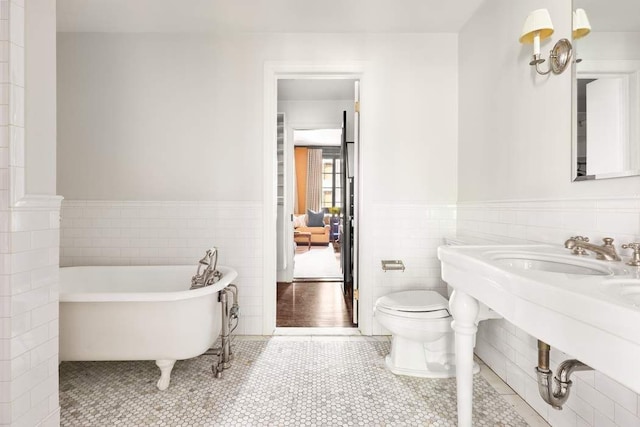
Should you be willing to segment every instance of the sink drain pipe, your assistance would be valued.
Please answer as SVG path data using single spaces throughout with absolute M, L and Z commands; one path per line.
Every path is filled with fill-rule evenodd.
M 556 375 L 552 382 L 553 373 L 549 368 L 549 361 L 550 345 L 538 339 L 538 365 L 536 368 L 539 392 L 544 401 L 550 405 L 555 409 L 561 410 L 563 405 L 568 399 L 572 382 L 569 378 L 572 373 L 576 371 L 582 371 L 594 369 L 576 359 L 572 359 L 566 360 L 559 364 Z

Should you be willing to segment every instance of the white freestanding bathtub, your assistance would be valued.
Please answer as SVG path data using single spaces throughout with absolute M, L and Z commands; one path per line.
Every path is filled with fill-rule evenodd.
M 183 360 L 200 355 L 210 348 L 221 332 L 222 320 L 222 309 L 217 294 L 237 277 L 237 271 L 226 267 L 217 267 L 222 274 L 221 280 L 207 287 L 190 290 L 191 278 L 195 273 L 197 266 L 122 266 L 68 267 L 60 269 L 60 361 L 92 361 L 155 360 L 162 373 L 156 387 L 164 391 L 169 385 L 171 371 L 176 360 Z

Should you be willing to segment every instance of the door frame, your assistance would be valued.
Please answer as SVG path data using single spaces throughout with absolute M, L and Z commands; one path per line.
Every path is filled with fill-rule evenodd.
M 276 195 L 277 191 L 276 125 L 277 103 L 277 80 L 282 79 L 360 79 L 360 90 L 361 106 L 366 88 L 365 80 L 366 76 L 365 62 L 331 62 L 323 63 L 311 62 L 267 61 L 264 66 L 263 147 L 263 288 L 262 335 L 272 335 L 276 330 L 277 268 L 277 255 L 274 246 L 276 241 L 277 207 Z M 355 174 L 358 184 L 354 191 L 357 202 L 354 238 L 354 265 L 358 264 L 359 255 L 358 246 L 358 236 L 360 211 L 361 177 L 361 151 L 363 136 L 361 131 L 355 162 Z M 357 329 L 361 329 L 362 319 L 360 317 Z M 360 289 L 361 300 L 363 293 L 366 289 Z M 354 275 L 354 282 L 358 281 L 358 277 Z M 354 274 L 359 272 L 356 266 Z

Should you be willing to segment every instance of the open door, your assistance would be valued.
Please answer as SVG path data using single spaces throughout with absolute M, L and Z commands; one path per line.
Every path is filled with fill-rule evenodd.
M 587 127 L 587 175 L 605 174 L 629 169 L 624 162 L 629 136 L 627 130 L 628 104 L 627 100 L 628 86 L 624 78 L 601 78 L 588 83 L 586 87 L 587 105 L 586 123 Z
M 352 234 L 351 211 L 349 191 L 349 181 L 347 137 L 347 112 L 343 110 L 342 129 L 341 154 L 341 169 L 343 172 L 341 176 L 342 199 L 341 204 L 343 208 L 343 225 L 341 245 L 341 266 L 343 275 L 344 291 L 346 296 L 349 297 L 353 295 L 352 264 L 351 260 Z
M 355 195 L 356 181 L 356 175 L 355 164 L 357 148 L 359 145 L 359 120 L 360 98 L 359 81 L 355 81 L 354 84 L 354 139 L 353 143 L 347 145 L 347 173 L 349 184 L 348 189 L 349 193 L 350 219 L 350 242 L 351 280 L 353 292 L 352 303 L 352 308 L 353 320 L 354 325 L 358 325 L 358 298 L 359 300 L 357 262 L 357 248 L 355 242 L 357 242 L 355 234 L 355 206 L 356 199 Z

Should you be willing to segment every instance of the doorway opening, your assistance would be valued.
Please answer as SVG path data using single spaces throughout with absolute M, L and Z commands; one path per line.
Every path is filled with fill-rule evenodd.
M 354 291 L 354 217 L 357 199 L 354 194 L 356 145 L 359 119 L 356 105 L 359 86 L 358 79 L 303 79 L 277 79 L 278 126 L 277 145 L 278 171 L 277 242 L 276 327 L 356 327 L 358 321 L 353 302 Z
M 341 159 L 341 129 L 324 129 L 320 130 L 299 131 L 294 130 L 294 196 L 293 211 L 294 244 L 295 254 L 293 260 L 293 281 L 342 281 L 343 277 L 341 266 L 341 247 L 340 236 L 343 220 L 341 215 L 343 202 L 342 198 Z M 331 137 L 324 139 L 317 135 L 327 134 Z M 319 145 L 326 142 L 331 145 Z M 309 204 L 313 200 L 313 207 Z M 316 187 L 311 192 L 311 187 Z

